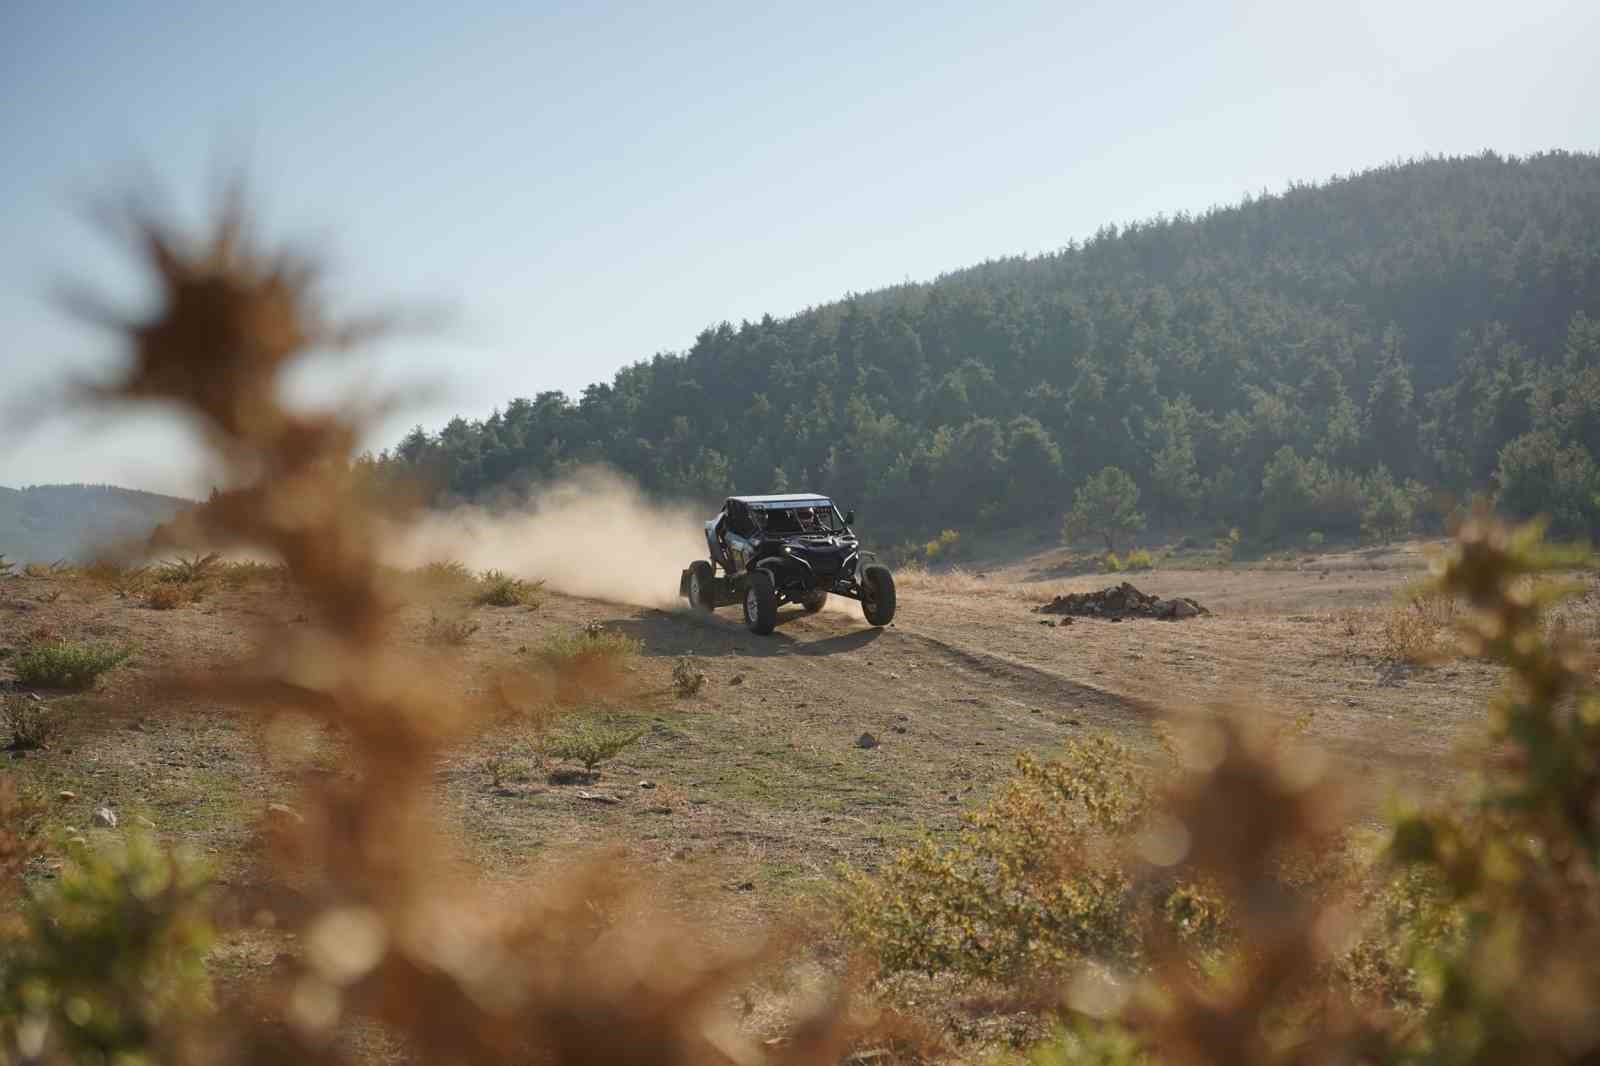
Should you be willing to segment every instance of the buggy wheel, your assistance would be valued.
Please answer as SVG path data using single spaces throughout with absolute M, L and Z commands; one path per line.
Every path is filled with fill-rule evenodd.
M 747 627 L 756 635 L 768 635 L 775 629 L 777 614 L 777 593 L 772 575 L 764 570 L 756 570 L 749 574 L 744 601 L 744 616 Z
M 809 614 L 814 614 L 821 610 L 828 600 L 828 593 L 824 590 L 817 590 L 803 595 L 799 601 L 805 612 Z
M 893 577 L 888 568 L 881 565 L 871 565 L 864 569 L 861 585 L 863 614 L 869 624 L 876 627 L 888 625 L 893 619 L 896 609 L 896 591 Z
M 689 573 L 688 596 L 689 605 L 693 609 L 709 613 L 715 606 L 715 578 L 711 564 L 703 560 L 698 560 L 690 564 Z

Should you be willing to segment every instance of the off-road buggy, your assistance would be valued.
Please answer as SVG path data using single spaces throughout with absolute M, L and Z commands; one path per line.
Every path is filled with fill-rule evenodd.
M 896 606 L 894 578 L 887 567 L 864 561 L 875 556 L 861 550 L 859 540 L 850 527 L 855 513 L 841 515 L 830 499 L 811 493 L 729 497 L 717 517 L 704 524 L 709 560 L 697 560 L 681 573 L 679 594 L 687 598 L 692 608 L 709 612 L 718 607 L 742 602 L 747 627 L 762 636 L 773 632 L 780 604 L 797 603 L 809 614 L 821 610 L 831 593 L 860 601 L 867 622 L 879 628 L 892 622 Z

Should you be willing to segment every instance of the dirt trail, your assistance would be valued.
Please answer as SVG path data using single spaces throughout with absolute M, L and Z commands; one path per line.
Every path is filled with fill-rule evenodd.
M 685 612 L 649 612 L 636 622 L 648 648 L 749 663 L 751 676 L 782 691 L 814 689 L 821 698 L 796 713 L 796 721 L 842 735 L 903 714 L 925 723 L 894 742 L 928 764 L 963 761 L 978 747 L 1046 748 L 1073 734 L 1095 729 L 1112 732 L 1138 750 L 1153 746 L 1153 725 L 1164 716 L 1210 712 L 1215 704 L 1247 701 L 1288 722 L 1312 711 L 1306 738 L 1325 748 L 1355 777 L 1393 776 L 1409 785 L 1428 787 L 1455 777 L 1452 752 L 1481 715 L 1481 698 L 1495 685 L 1492 670 L 1465 663 L 1421 674 L 1386 666 L 1350 646 L 1336 612 L 1270 618 L 1240 596 L 1240 579 L 1191 581 L 1167 574 L 1161 586 L 1206 586 L 1206 594 L 1245 607 L 1238 618 L 1193 619 L 1178 625 L 1145 619 L 1082 622 L 1070 628 L 1045 627 L 1013 586 L 992 597 L 924 590 L 904 593 L 895 625 L 879 632 L 844 614 L 805 615 L 784 611 L 774 637 L 758 639 L 744 631 L 732 609 L 704 619 Z M 1392 590 L 1395 576 L 1363 580 L 1360 599 L 1372 600 L 1380 583 Z M 1267 604 L 1278 598 L 1282 579 L 1268 582 Z

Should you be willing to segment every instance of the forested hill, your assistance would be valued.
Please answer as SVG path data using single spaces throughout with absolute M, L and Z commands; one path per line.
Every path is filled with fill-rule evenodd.
M 97 550 L 125 541 L 143 539 L 157 526 L 172 519 L 179 512 L 194 505 L 191 500 L 104 485 L 33 485 L 22 489 L 0 488 L 0 552 L 13 564 L 30 562 L 85 561 Z
M 1235 526 L 1266 538 L 1398 531 L 1426 513 L 1427 488 L 1455 495 L 1494 490 L 1509 511 L 1549 510 L 1570 533 L 1596 526 L 1600 506 L 1600 155 L 1554 153 L 1521 159 L 1487 155 L 1397 164 L 1209 211 L 1105 229 L 1052 255 L 994 261 L 919 284 L 896 286 L 783 318 L 708 328 L 688 351 L 633 364 L 575 399 L 556 392 L 515 399 L 483 422 L 456 419 L 436 435 L 418 429 L 380 460 L 380 470 L 425 473 L 447 498 L 482 499 L 588 462 L 611 463 L 661 494 L 713 499 L 732 491 L 814 488 L 857 508 L 874 531 L 899 536 L 1057 521 L 1088 477 L 1111 465 L 1130 474 L 1151 523 Z

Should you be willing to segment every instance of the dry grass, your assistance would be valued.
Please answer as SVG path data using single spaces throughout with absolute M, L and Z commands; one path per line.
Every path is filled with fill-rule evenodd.
M 1458 615 L 1458 605 L 1453 598 L 1429 592 L 1406 590 L 1396 597 L 1396 601 L 1381 617 L 1378 628 L 1378 638 L 1381 655 L 1392 661 L 1416 665 L 1434 665 L 1450 657 L 1452 653 L 1451 641 Z

